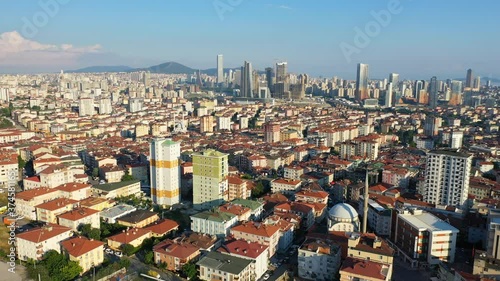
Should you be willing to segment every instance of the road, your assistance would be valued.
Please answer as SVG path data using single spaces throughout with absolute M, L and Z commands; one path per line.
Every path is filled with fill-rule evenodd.
M 392 280 L 395 281 L 417 281 L 430 280 L 431 275 L 430 271 L 422 269 L 416 269 L 412 268 L 407 264 L 403 262 L 397 255 L 394 259 L 394 264 Z
M 128 259 L 131 261 L 131 265 L 127 272 L 135 272 L 142 273 L 146 268 L 146 272 L 148 270 L 152 270 L 159 273 L 161 279 L 169 281 L 186 281 L 186 280 L 174 274 L 174 273 L 167 270 L 161 270 L 152 266 L 147 265 L 138 260 L 136 256 L 133 256 Z M 144 280 L 148 280 L 150 279 L 146 279 Z
M 26 277 L 25 267 L 18 264 L 16 264 L 15 271 L 14 273 L 9 272 L 8 270 L 10 267 L 8 264 L 2 261 L 1 263 L 0 261 L 0 272 L 3 274 L 0 274 L 0 281 L 19 281 L 28 280 Z

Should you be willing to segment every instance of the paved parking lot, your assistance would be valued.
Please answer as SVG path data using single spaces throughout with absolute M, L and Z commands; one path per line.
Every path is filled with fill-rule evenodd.
M 0 281 L 19 281 L 28 280 L 25 276 L 25 269 L 22 265 L 16 264 L 15 273 L 12 273 L 7 270 L 11 267 L 6 263 L 4 262 L 0 262 L 0 273 L 1 271 L 0 277 Z

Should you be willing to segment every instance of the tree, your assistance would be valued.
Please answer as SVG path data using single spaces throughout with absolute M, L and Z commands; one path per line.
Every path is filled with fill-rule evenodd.
M 92 172 L 92 176 L 94 177 L 98 177 L 99 175 L 99 168 L 95 167 L 97 168 L 93 168 Z
M 44 259 L 35 266 L 35 262 L 28 262 L 27 266 L 28 268 L 28 276 L 36 281 L 38 278 L 38 274 L 40 274 L 40 280 L 48 280 L 65 281 L 74 280 L 82 271 L 82 269 L 76 261 L 70 261 L 66 255 L 60 254 L 54 250 L 50 250 L 45 254 Z
M 264 187 L 262 182 L 260 180 L 252 190 L 252 197 L 257 198 L 255 197 L 260 197 L 264 192 Z
M 144 256 L 144 263 L 147 264 L 153 264 L 154 262 L 154 253 L 152 251 L 148 251 Z
M 89 239 L 100 240 L 101 236 L 101 233 L 99 229 L 93 228 L 92 228 L 88 234 L 88 236 L 87 236 Z
M 32 106 L 31 109 L 35 111 L 40 111 L 41 109 L 41 107 L 39 106 Z
M 19 154 L 18 156 L 18 167 L 19 169 L 23 169 L 26 165 L 26 160 L 25 162 Z
M 129 256 L 133 254 L 135 251 L 136 250 L 135 247 L 129 244 L 123 244 L 121 247 L 121 249 L 125 255 Z
M 129 169 L 125 170 L 125 174 L 124 174 L 121 179 L 122 183 L 124 181 L 130 181 L 134 180 L 134 177 L 128 173 L 130 172 L 127 170 Z
M 121 268 L 129 269 L 127 268 L 129 268 L 131 264 L 130 260 L 129 260 L 126 258 L 121 258 L 118 263 L 120 267 Z
M 198 273 L 196 267 L 196 265 L 190 262 L 188 262 L 182 267 L 182 271 L 185 276 L 187 276 L 189 280 L 191 280 L 196 277 Z

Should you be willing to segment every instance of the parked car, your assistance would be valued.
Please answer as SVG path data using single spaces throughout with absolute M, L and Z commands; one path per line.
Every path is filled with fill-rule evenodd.
M 115 250 L 115 255 L 119 257 L 122 257 L 122 252 L 116 251 Z
M 265 274 L 264 276 L 264 280 L 268 280 L 270 277 L 270 275 L 269 274 Z
M 106 248 L 108 249 L 105 249 L 105 252 L 109 254 L 113 254 L 114 253 L 113 250 L 109 249 L 111 248 Z

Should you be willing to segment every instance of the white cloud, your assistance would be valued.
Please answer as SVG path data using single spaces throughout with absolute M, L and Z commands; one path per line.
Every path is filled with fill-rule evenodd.
M 0 33 L 0 66 L 5 67 L 34 67 L 38 68 L 46 66 L 49 69 L 59 69 L 62 67 L 71 67 L 75 65 L 83 55 L 100 53 L 102 48 L 98 44 L 90 46 L 76 47 L 71 44 L 63 44 L 59 46 L 51 44 L 45 44 L 25 38 L 21 34 L 15 31 Z
M 278 5 L 278 8 L 283 9 L 292 10 L 293 8 L 289 6 L 284 5 L 280 5 L 279 7 Z

